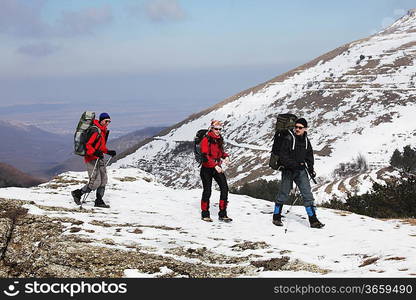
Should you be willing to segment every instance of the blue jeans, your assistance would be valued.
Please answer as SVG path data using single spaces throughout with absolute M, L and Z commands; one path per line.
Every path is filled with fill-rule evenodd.
M 279 191 L 277 195 L 276 201 L 275 201 L 277 205 L 286 203 L 289 197 L 289 194 L 294 182 L 295 182 L 299 189 L 302 196 L 305 207 L 312 206 L 314 205 L 314 198 L 312 193 L 308 175 L 305 169 L 301 170 L 295 170 L 295 171 L 284 169 L 282 172 L 282 178 Z

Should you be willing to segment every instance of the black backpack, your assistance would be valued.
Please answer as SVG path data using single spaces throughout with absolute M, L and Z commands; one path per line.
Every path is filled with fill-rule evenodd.
M 288 113 L 284 114 L 278 114 L 276 122 L 274 140 L 270 158 L 269 163 L 270 167 L 275 170 L 279 170 L 282 166 L 278 154 L 283 141 L 285 139 L 291 138 L 291 131 L 294 128 L 296 120 L 298 119 L 296 115 Z
M 195 160 L 200 164 L 202 164 L 206 159 L 203 155 L 200 150 L 200 144 L 203 138 L 203 137 L 207 135 L 208 131 L 207 129 L 200 129 L 196 134 L 194 140 L 194 150 Z

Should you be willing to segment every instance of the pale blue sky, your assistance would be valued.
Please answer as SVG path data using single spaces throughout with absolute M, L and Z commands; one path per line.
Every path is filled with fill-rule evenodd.
M 22 103 L 127 103 L 139 111 L 141 106 L 173 106 L 178 109 L 175 120 L 218 102 L 233 94 L 267 80 L 312 59 L 345 43 L 365 37 L 382 29 L 416 6 L 415 1 L 403 0 L 354 0 L 350 1 L 302 0 L 281 1 L 263 0 L 108 0 L 0 0 L 0 106 Z

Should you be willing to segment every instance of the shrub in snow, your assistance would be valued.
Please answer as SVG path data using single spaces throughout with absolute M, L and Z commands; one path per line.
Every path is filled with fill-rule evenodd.
M 412 177 L 392 180 L 383 185 L 376 183 L 374 183 L 371 190 L 365 194 L 361 195 L 349 195 L 345 202 L 335 199 L 333 199 L 329 202 L 322 204 L 323 207 L 351 211 L 351 212 L 372 217 L 383 218 L 416 218 L 416 176 L 410 176 Z
M 340 163 L 337 167 L 333 172 L 333 176 L 336 178 L 340 178 L 347 177 L 359 174 L 369 169 L 368 164 L 366 158 L 361 154 L 357 154 L 359 155 L 355 158 L 354 158 L 349 162 L 344 163 Z
M 238 188 L 233 188 L 235 187 L 230 188 L 230 192 L 232 193 L 246 195 L 252 197 L 271 201 L 275 201 L 275 199 L 279 189 L 280 181 L 269 181 L 262 179 L 257 181 L 249 183 L 245 183 L 242 187 Z
M 390 165 L 393 167 L 398 169 L 407 174 L 414 173 L 412 174 L 416 173 L 416 149 L 412 149 L 410 145 L 408 145 L 404 147 L 403 152 L 400 152 L 397 148 L 394 152 L 390 160 Z

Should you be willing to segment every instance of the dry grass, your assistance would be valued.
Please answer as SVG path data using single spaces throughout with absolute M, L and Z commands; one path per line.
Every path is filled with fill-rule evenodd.
M 375 257 L 373 258 L 369 258 L 363 261 L 361 265 L 359 265 L 359 267 L 363 267 L 368 265 L 376 263 L 379 259 L 379 257 Z
M 401 222 L 409 225 L 416 226 L 416 219 L 414 218 L 409 218 L 401 220 Z
M 392 257 L 384 259 L 388 261 L 391 260 L 399 261 L 402 260 L 406 260 L 406 258 L 404 257 Z
M 127 177 L 119 178 L 117 178 L 119 177 L 113 178 L 122 182 L 132 182 L 137 181 L 137 178 L 133 177 L 125 176 Z

